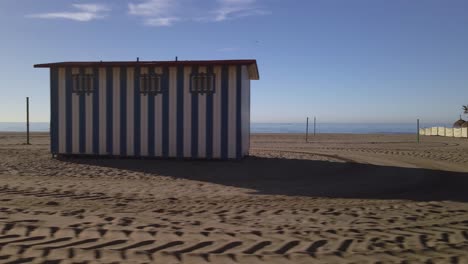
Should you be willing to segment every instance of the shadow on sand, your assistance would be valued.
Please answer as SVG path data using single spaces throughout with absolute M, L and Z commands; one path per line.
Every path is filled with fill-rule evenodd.
M 115 168 L 186 179 L 207 182 L 229 186 L 252 189 L 257 194 L 341 198 L 386 199 L 404 199 L 424 201 L 451 200 L 455 201 L 468 202 L 468 173 L 464 173 L 423 169 L 371 165 L 367 164 L 271 158 L 250 157 L 240 161 L 155 160 L 143 159 L 104 159 L 82 158 L 67 158 L 62 160 L 67 162 Z

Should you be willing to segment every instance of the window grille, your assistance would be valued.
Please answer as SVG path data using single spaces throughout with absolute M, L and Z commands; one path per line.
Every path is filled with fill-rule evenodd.
M 190 91 L 193 93 L 207 94 L 208 93 L 214 93 L 215 89 L 214 84 L 214 79 L 215 79 L 213 74 L 199 73 L 201 74 L 192 75 L 191 82 L 191 87 Z
M 140 76 L 140 93 L 144 95 L 156 95 L 163 92 L 161 82 L 161 76 L 157 74 L 144 74 Z
M 84 95 L 84 94 L 88 95 L 92 93 L 94 90 L 94 76 L 91 74 L 75 74 L 73 75 L 72 76 L 72 89 L 73 93 L 75 93 L 79 95 Z

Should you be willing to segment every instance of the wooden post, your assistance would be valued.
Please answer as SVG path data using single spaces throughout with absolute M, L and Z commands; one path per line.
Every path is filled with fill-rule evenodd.
M 420 131 L 419 133 L 420 126 L 420 122 L 418 118 L 417 121 L 417 143 L 421 142 L 420 141 Z
M 307 117 L 306 122 L 306 144 L 308 141 L 308 131 L 309 121 L 309 117 Z
M 316 134 L 316 118 L 314 115 L 314 137 Z
M 27 140 L 27 145 L 30 145 L 29 124 L 29 97 L 26 97 L 26 124 Z

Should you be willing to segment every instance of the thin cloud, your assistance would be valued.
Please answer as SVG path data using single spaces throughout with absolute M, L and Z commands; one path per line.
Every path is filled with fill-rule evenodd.
M 147 0 L 138 4 L 132 3 L 128 3 L 129 14 L 139 16 L 158 17 L 173 11 L 172 9 L 176 6 L 176 0 Z
M 145 25 L 152 26 L 170 26 L 175 22 L 179 21 L 180 19 L 176 17 L 162 17 L 158 18 L 149 18 L 145 20 Z
M 202 5 L 208 5 L 201 7 L 200 2 L 196 2 L 191 0 L 142 0 L 128 4 L 128 12 L 130 15 L 142 17 L 144 24 L 150 26 L 170 26 L 178 22 L 186 21 L 203 22 L 218 22 L 233 19 L 238 19 L 244 17 L 270 14 L 271 12 L 261 7 L 257 4 L 257 0 L 218 0 L 204 1 Z
M 214 12 L 214 21 L 221 21 L 243 17 L 258 15 L 263 15 L 270 14 L 270 12 L 257 6 L 256 0 L 218 0 L 218 8 Z
M 34 18 L 49 19 L 65 19 L 83 22 L 86 22 L 98 19 L 101 19 L 107 16 L 107 12 L 111 9 L 105 5 L 99 4 L 72 4 L 73 8 L 78 9 L 74 12 L 57 12 L 45 13 L 29 15 L 28 17 Z

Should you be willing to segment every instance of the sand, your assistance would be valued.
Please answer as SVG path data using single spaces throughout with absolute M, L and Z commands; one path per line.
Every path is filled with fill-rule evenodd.
M 241 161 L 200 161 L 101 159 L 88 158 L 50 159 L 48 134 L 34 133 L 31 146 L 24 145 L 24 134 L 0 133 L 0 263 L 215 263 L 468 263 L 468 140 L 442 137 L 422 137 L 421 144 L 415 144 L 415 135 L 317 135 L 306 144 L 302 135 L 252 135 L 251 156 Z

